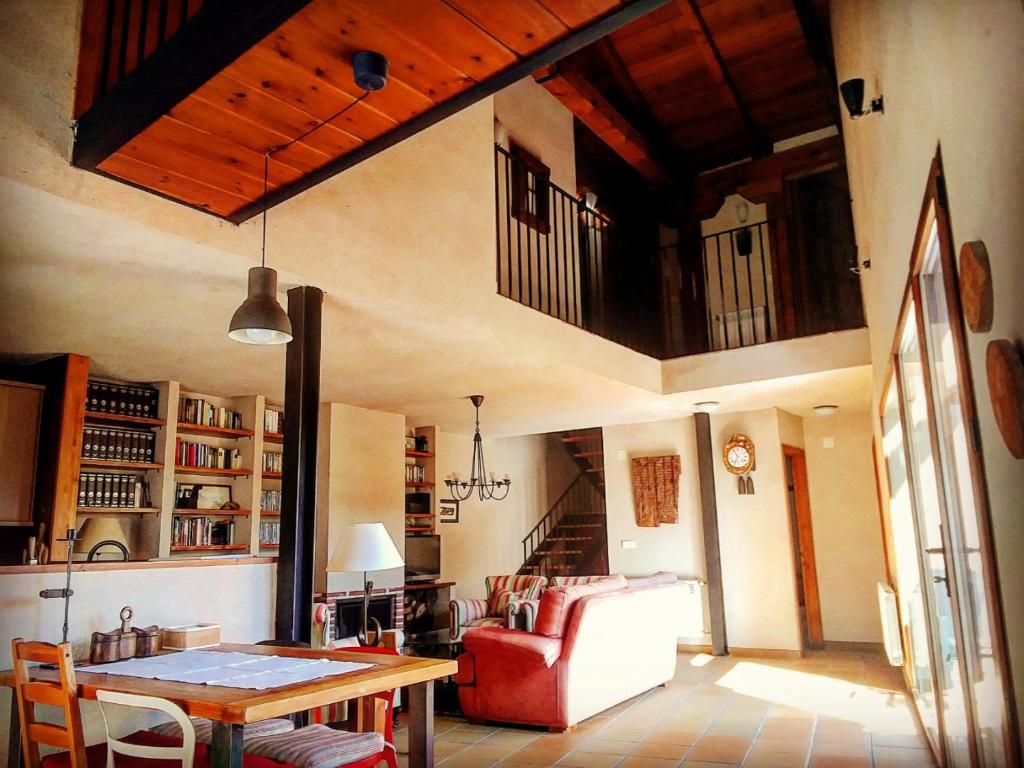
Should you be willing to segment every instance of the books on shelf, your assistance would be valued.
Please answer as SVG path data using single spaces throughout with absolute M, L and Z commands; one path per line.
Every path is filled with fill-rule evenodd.
M 406 465 L 406 483 L 417 482 L 425 482 L 426 478 L 426 471 L 424 467 L 413 464 Z
M 259 540 L 260 544 L 273 544 L 275 545 L 280 543 L 280 523 L 275 521 L 273 522 L 261 522 L 259 525 Z
M 198 468 L 234 469 L 242 469 L 240 449 L 216 447 L 203 443 L 184 440 L 179 437 L 176 441 L 176 464 L 180 466 Z
M 85 472 L 80 475 L 78 491 L 78 506 L 94 508 L 131 508 L 148 507 L 150 503 L 148 497 L 148 484 L 142 479 L 134 475 L 122 474 Z
M 192 546 L 206 546 L 229 545 L 234 544 L 235 530 L 235 523 L 230 520 L 219 520 L 204 516 L 198 517 L 188 517 L 175 515 L 172 519 L 171 540 L 171 547 Z
M 284 413 L 279 411 L 273 410 L 268 408 L 264 412 L 264 432 L 269 433 L 278 434 L 283 433 L 284 427 Z
M 156 418 L 158 413 L 159 393 L 155 388 L 132 385 L 127 385 L 89 379 L 87 386 L 87 410 L 91 412 L 150 418 Z
M 278 490 L 262 490 L 261 495 L 260 509 L 266 511 L 281 511 L 282 507 L 282 491 Z
M 201 398 L 192 398 L 182 396 L 179 400 L 178 421 L 195 425 L 231 429 L 242 429 L 242 414 L 232 410 L 212 404 Z
M 152 463 L 154 459 L 155 435 L 152 431 L 92 426 L 87 425 L 83 428 L 82 451 L 82 459 L 142 463 Z
M 283 460 L 283 453 L 265 451 L 263 454 L 263 472 L 269 472 L 278 473 L 282 472 Z

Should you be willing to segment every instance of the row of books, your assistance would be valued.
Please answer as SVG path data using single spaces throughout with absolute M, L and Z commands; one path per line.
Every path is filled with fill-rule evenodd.
M 425 467 L 414 465 L 406 465 L 406 482 L 424 482 L 426 479 Z
M 264 411 L 264 431 L 268 433 L 272 433 L 279 434 L 284 432 L 284 412 L 268 409 Z
M 113 508 L 137 508 L 149 505 L 148 488 L 145 482 L 135 475 L 85 472 L 80 475 L 78 491 L 78 507 Z
M 147 431 L 86 426 L 83 430 L 82 451 L 82 459 L 150 463 L 154 461 L 155 433 Z
M 260 506 L 261 510 L 270 511 L 281 511 L 282 507 L 282 491 L 278 490 L 262 490 L 261 495 Z
M 176 464 L 180 466 L 200 468 L 241 469 L 241 454 L 238 448 L 222 448 L 176 438 Z
M 264 472 L 273 472 L 278 473 L 282 472 L 283 460 L 283 454 L 274 452 L 264 452 L 262 464 Z
M 219 520 L 203 516 L 199 517 L 174 516 L 172 519 L 171 546 L 213 546 L 234 544 L 235 530 L 235 522 L 228 520 Z
M 217 406 L 200 398 L 181 397 L 179 401 L 178 422 L 221 428 L 242 429 L 242 417 L 241 413 Z
M 124 385 L 94 380 L 89 380 L 87 387 L 87 410 L 91 412 L 155 418 L 158 412 L 159 394 L 154 388 Z
M 262 544 L 280 544 L 280 522 L 261 522 L 259 525 L 259 542 Z

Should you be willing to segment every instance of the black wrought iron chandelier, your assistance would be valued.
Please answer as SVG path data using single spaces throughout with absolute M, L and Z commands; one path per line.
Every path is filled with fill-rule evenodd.
M 511 482 L 510 476 L 506 473 L 503 479 L 497 480 L 494 473 L 487 474 L 480 430 L 479 409 L 484 399 L 483 395 L 473 395 L 469 397 L 476 410 L 475 428 L 470 476 L 468 481 L 460 480 L 457 472 L 446 477 L 445 483 L 452 496 L 459 501 L 466 501 L 475 492 L 481 500 L 503 500 L 508 494 Z

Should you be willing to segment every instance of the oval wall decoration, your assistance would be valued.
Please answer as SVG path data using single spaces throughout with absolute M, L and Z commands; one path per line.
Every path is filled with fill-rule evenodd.
M 1016 459 L 1024 459 L 1024 365 L 1016 348 L 1010 340 L 1001 339 L 990 342 L 987 349 L 986 369 L 991 402 L 996 422 L 1008 450 Z
M 982 333 L 991 330 L 993 315 L 993 290 L 989 258 L 984 244 L 981 240 L 966 242 L 961 246 L 959 257 L 959 278 L 961 302 L 967 326 L 973 333 Z

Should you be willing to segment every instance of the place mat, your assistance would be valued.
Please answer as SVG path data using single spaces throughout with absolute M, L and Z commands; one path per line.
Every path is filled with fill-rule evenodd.
M 308 682 L 330 676 L 346 674 L 371 668 L 376 665 L 369 663 L 336 661 L 322 658 L 317 659 L 203 650 L 190 650 L 144 658 L 136 658 L 105 664 L 82 667 L 77 671 L 199 684 L 261 690 Z

